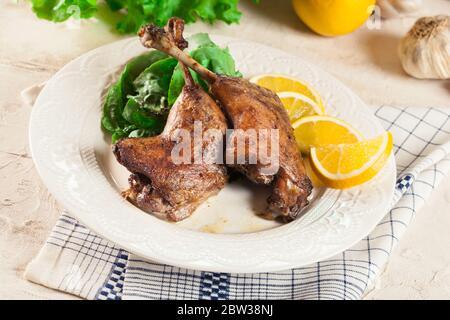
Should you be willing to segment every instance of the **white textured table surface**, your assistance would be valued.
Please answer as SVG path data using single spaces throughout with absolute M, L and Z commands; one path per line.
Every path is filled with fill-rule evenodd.
M 0 284 L 0 299 L 32 299 L 36 298 L 63 299 L 75 298 L 28 282 L 22 278 L 24 267 L 37 252 L 45 240 L 59 213 L 58 206 L 38 177 L 28 151 L 27 134 L 30 107 L 23 105 L 19 93 L 25 88 L 44 81 L 70 60 L 89 50 L 120 38 L 109 31 L 108 27 L 96 22 L 86 22 L 81 28 L 75 29 L 36 19 L 26 2 L 0 0 Z M 334 38 L 323 38 L 308 32 L 294 14 L 290 6 L 290 1 L 263 1 L 263 5 L 255 6 L 248 0 L 243 0 L 240 7 L 244 13 L 241 25 L 228 26 L 221 23 L 211 26 L 200 23 L 186 28 L 190 32 L 203 31 L 248 39 L 271 45 L 300 56 L 318 65 L 339 78 L 361 96 L 367 103 L 376 105 L 385 104 L 408 106 L 438 106 L 450 108 L 450 81 L 419 81 L 406 76 L 401 69 L 396 52 L 398 40 L 413 24 L 414 18 L 383 21 L 381 30 L 369 30 L 365 27 L 349 36 Z M 417 216 L 391 258 L 375 289 L 367 295 L 366 299 L 408 299 L 427 298 L 450 299 L 450 184 L 444 181 Z M 421 15 L 450 13 L 450 0 L 428 0 L 426 8 Z

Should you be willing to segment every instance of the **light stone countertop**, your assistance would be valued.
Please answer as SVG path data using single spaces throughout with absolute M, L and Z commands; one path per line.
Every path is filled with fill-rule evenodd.
M 31 108 L 22 103 L 20 93 L 23 89 L 48 79 L 67 62 L 85 52 L 102 45 L 120 39 L 119 35 L 111 33 L 109 27 L 94 21 L 85 22 L 77 29 L 37 19 L 31 11 L 27 2 L 0 0 L 0 284 L 0 299 L 70 299 L 74 297 L 27 282 L 22 276 L 25 267 L 41 247 L 58 216 L 60 209 L 39 178 L 29 155 L 27 133 Z M 274 1 L 263 1 L 260 6 L 253 5 L 250 0 L 242 0 L 240 5 L 244 14 L 240 25 L 227 26 L 221 22 L 211 26 L 200 23 L 186 27 L 188 32 L 202 31 L 247 39 L 267 44 L 299 56 L 321 67 L 339 78 L 371 105 L 389 104 L 403 106 L 438 106 L 450 108 L 450 81 L 421 81 L 408 77 L 402 70 L 396 54 L 398 40 L 412 25 L 415 19 L 411 18 L 383 21 L 380 30 L 370 30 L 365 26 L 351 35 L 337 38 L 323 38 L 310 33 L 296 17 L 288 0 Z M 450 184 L 444 180 L 417 216 L 392 256 L 375 289 L 367 295 L 366 299 L 450 299 Z M 421 15 L 450 13 L 450 0 L 427 0 L 426 9 Z

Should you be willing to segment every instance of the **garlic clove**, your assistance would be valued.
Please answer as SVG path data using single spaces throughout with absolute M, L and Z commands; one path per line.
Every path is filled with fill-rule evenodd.
M 450 16 L 440 16 L 420 18 L 413 27 L 402 40 L 399 47 L 399 55 L 404 70 L 411 76 L 421 79 L 450 79 Z

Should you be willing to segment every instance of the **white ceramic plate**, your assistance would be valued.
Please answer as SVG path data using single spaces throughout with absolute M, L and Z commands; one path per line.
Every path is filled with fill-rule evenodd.
M 145 51 L 136 37 L 98 48 L 72 61 L 59 71 L 47 84 L 36 101 L 30 121 L 30 142 L 33 159 L 42 178 L 51 192 L 62 205 L 92 230 L 139 256 L 163 263 L 194 269 L 224 272 L 268 272 L 297 267 L 325 259 L 350 247 L 369 233 L 386 213 L 393 196 L 395 181 L 395 165 L 393 156 L 377 177 L 363 186 L 344 191 L 316 188 L 310 205 L 302 217 L 293 222 L 283 225 L 257 217 L 253 210 L 265 205 L 265 189 L 240 182 L 231 183 L 215 197 L 208 200 L 189 219 L 177 224 L 165 222 L 136 208 L 121 197 L 119 192 L 127 187 L 128 172 L 116 162 L 110 148 L 109 141 L 100 128 L 102 100 L 106 87 L 128 60 Z M 229 48 L 237 63 L 237 67 L 247 78 L 262 73 L 278 73 L 300 78 L 312 84 L 324 98 L 327 113 L 343 118 L 370 138 L 382 132 L 382 127 L 372 113 L 358 97 L 333 77 L 300 59 L 275 49 L 256 43 L 213 35 L 214 41 Z

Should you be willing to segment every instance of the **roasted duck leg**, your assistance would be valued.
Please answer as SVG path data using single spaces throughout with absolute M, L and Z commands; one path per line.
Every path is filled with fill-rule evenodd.
M 185 79 L 185 85 L 178 99 L 170 111 L 164 131 L 159 136 L 144 138 L 125 138 L 114 144 L 113 151 L 119 163 L 125 166 L 132 174 L 129 179 L 130 189 L 124 192 L 124 196 L 131 202 L 145 211 L 149 212 L 172 221 L 179 221 L 190 216 L 197 207 L 208 198 L 217 193 L 224 187 L 227 180 L 226 167 L 222 164 L 209 164 L 202 161 L 195 163 L 194 156 L 199 154 L 198 146 L 194 145 L 194 130 L 196 126 L 195 121 L 201 122 L 200 135 L 204 134 L 206 130 L 215 129 L 219 136 L 207 139 L 200 145 L 200 149 L 210 150 L 213 155 L 215 150 L 222 150 L 222 139 L 227 128 L 226 118 L 214 100 L 195 83 L 188 69 L 183 66 Z M 166 28 L 167 36 L 175 43 L 182 48 L 188 45 L 181 36 L 183 25 L 171 20 Z M 174 159 L 173 151 L 187 141 L 179 141 L 180 136 L 178 132 L 185 132 L 190 137 L 187 150 L 179 153 L 189 160 L 186 164 Z
M 248 163 L 234 163 L 230 165 L 244 174 L 252 181 L 259 184 L 271 185 L 273 189 L 268 201 L 268 209 L 272 214 L 290 219 L 296 218 L 302 208 L 308 204 L 308 197 L 312 190 L 312 183 L 306 174 L 301 155 L 296 144 L 291 125 L 286 111 L 277 95 L 271 91 L 251 83 L 245 79 L 218 75 L 206 69 L 184 52 L 178 48 L 166 31 L 153 25 L 147 25 L 140 30 L 139 35 L 144 46 L 162 51 L 175 58 L 198 73 L 203 79 L 209 83 L 211 93 L 220 103 L 234 129 L 251 130 L 259 131 L 261 129 L 278 130 L 278 145 L 270 145 L 269 150 L 278 146 L 279 152 L 279 166 L 277 172 L 267 173 L 267 164 L 263 162 L 253 149 L 246 145 L 243 151 L 236 150 L 244 154 L 238 154 L 235 159 L 242 155 L 246 160 L 256 156 L 258 160 L 256 164 Z

